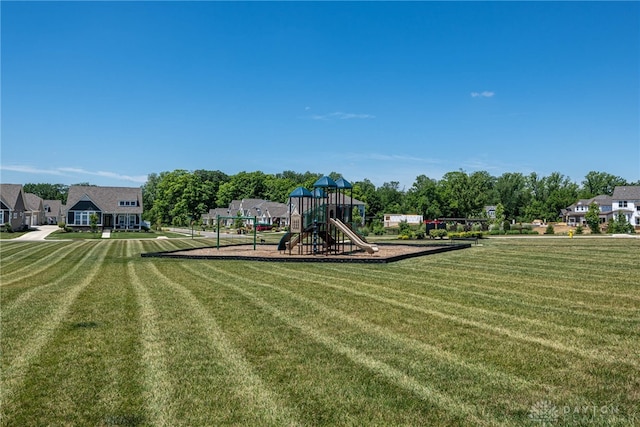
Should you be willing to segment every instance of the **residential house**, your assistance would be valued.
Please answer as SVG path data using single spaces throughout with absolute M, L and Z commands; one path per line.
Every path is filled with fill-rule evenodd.
M 217 217 L 227 217 L 232 216 L 228 208 L 216 208 L 214 209 L 210 209 L 208 213 L 202 215 L 201 219 L 203 224 L 212 226 L 217 224 Z M 230 226 L 233 220 L 226 219 L 222 221 L 224 226 Z
M 65 222 L 64 213 L 65 207 L 60 200 L 44 200 L 43 203 L 45 218 L 46 223 L 50 225 L 54 225 Z
M 496 217 L 496 212 L 497 206 L 493 205 L 486 205 L 488 206 L 484 206 L 484 211 L 487 218 L 491 219 L 495 219 Z
M 25 223 L 30 226 L 34 226 L 41 225 L 46 223 L 45 211 L 44 208 L 43 199 L 35 194 L 31 193 L 25 193 L 26 208 L 25 213 L 26 218 Z
M 27 204 L 24 195 L 22 185 L 18 184 L 0 184 L 0 224 L 10 224 L 12 230 L 20 230 L 28 227 L 26 220 L 25 212 Z
M 71 186 L 69 189 L 65 213 L 66 225 L 75 228 L 90 228 L 90 216 L 94 213 L 98 215 L 98 227 L 102 228 L 120 230 L 140 230 L 142 225 L 143 202 L 141 187 L 111 187 L 89 186 Z
M 586 225 L 586 220 L 585 216 L 588 211 L 591 204 L 595 202 L 598 206 L 600 211 L 599 215 L 601 224 L 604 224 L 610 220 L 613 216 L 612 205 L 612 197 L 607 195 L 600 195 L 589 199 L 581 199 L 561 211 L 564 220 L 569 226 Z
M 638 229 L 640 226 L 640 186 L 616 186 L 612 196 L 612 214 L 615 218 L 620 214 L 624 215 L 629 223 Z
M 392 228 L 399 227 L 401 222 L 406 222 L 407 224 L 415 226 L 423 224 L 423 215 L 390 214 L 384 214 L 383 217 L 384 218 L 383 225 L 386 228 Z
M 230 203 L 228 208 L 220 208 L 212 209 L 202 217 L 203 222 L 210 225 L 216 224 L 218 216 L 225 217 L 234 217 L 240 214 L 240 216 L 255 217 L 258 224 L 266 224 L 275 226 L 286 225 L 288 216 L 288 206 L 283 203 L 274 202 L 262 199 L 243 199 L 241 200 L 234 200 Z M 232 226 L 234 218 L 225 218 L 223 222 L 223 226 Z

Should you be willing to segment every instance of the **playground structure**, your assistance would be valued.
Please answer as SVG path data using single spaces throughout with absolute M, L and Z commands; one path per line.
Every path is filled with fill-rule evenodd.
M 324 176 L 315 182 L 313 192 L 301 187 L 296 188 L 289 196 L 289 230 L 282 238 L 278 246 L 278 250 L 289 255 L 332 255 L 351 253 L 355 250 L 354 246 L 371 254 L 378 252 L 378 246 L 369 243 L 354 231 L 353 212 L 352 185 L 342 177 L 335 181 L 328 176 Z

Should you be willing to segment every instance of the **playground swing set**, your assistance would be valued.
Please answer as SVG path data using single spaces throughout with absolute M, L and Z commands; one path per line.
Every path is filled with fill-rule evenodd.
M 220 249 L 222 240 L 223 246 L 236 245 L 243 244 L 247 244 L 249 239 L 253 245 L 253 250 L 256 250 L 257 236 L 257 217 L 243 216 L 217 216 L 216 233 L 216 248 Z M 234 222 L 239 221 L 245 226 L 249 223 L 252 224 L 250 228 L 251 232 L 249 236 L 244 233 L 244 227 L 237 230 L 237 235 L 230 234 L 226 236 L 221 236 L 221 223 L 226 220 L 233 220 Z

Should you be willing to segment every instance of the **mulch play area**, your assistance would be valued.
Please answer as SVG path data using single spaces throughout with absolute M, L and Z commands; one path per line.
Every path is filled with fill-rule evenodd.
M 277 251 L 277 245 L 265 244 L 257 245 L 255 251 L 253 245 L 234 245 L 217 247 L 208 247 L 141 254 L 142 257 L 159 257 L 197 259 L 226 260 L 265 261 L 278 262 L 336 262 L 359 263 L 387 263 L 409 258 L 462 249 L 472 247 L 467 243 L 427 245 L 409 244 L 378 244 L 379 251 L 371 255 L 359 249 L 348 253 L 338 254 L 298 255 L 294 250 L 290 256 L 288 251 Z

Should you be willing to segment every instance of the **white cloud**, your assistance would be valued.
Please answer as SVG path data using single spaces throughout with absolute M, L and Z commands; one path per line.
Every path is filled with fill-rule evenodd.
M 336 119 L 340 120 L 357 119 L 371 119 L 376 117 L 370 114 L 350 113 L 338 112 L 335 112 L 322 115 L 313 115 L 310 117 L 314 120 L 327 120 Z
M 82 168 L 70 167 L 62 167 L 50 169 L 42 169 L 26 165 L 0 165 L 0 170 L 32 174 L 37 174 L 63 176 L 72 177 L 78 175 L 85 175 L 96 176 L 123 181 L 128 181 L 138 183 L 145 183 L 147 179 L 146 175 L 133 176 L 120 174 L 115 172 L 103 171 L 89 171 Z
M 66 175 L 62 171 L 55 169 L 41 169 L 26 165 L 0 165 L 0 170 L 7 171 L 25 173 L 39 174 L 58 175 Z
M 476 97 L 486 98 L 490 98 L 494 96 L 495 94 L 494 92 L 490 91 L 485 91 L 481 92 L 471 92 L 471 97 L 477 98 Z

